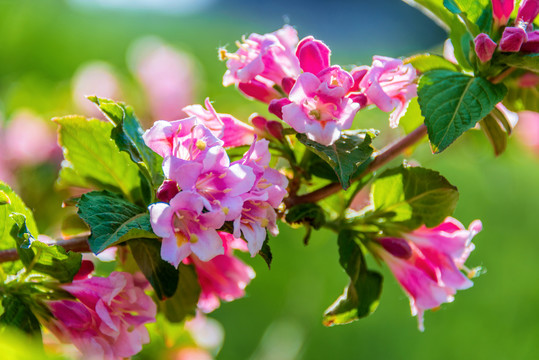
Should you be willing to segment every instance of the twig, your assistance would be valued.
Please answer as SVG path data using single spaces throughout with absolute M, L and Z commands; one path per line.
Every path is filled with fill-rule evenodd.
M 60 240 L 51 245 L 58 245 L 62 247 L 67 251 L 78 252 L 78 253 L 89 252 L 91 251 L 88 244 L 88 237 L 77 237 L 67 240 Z M 0 251 L 0 263 L 15 261 L 19 259 L 17 249 L 9 249 Z
M 401 154 L 404 150 L 417 142 L 427 134 L 427 127 L 423 124 L 403 138 L 392 144 L 387 146 L 380 151 L 368 166 L 354 181 L 358 180 L 367 174 L 373 172 L 389 162 Z M 284 200 L 287 208 L 300 204 L 310 202 L 316 202 L 336 193 L 342 189 L 341 183 L 336 182 L 327 185 L 310 193 L 299 196 L 291 196 Z

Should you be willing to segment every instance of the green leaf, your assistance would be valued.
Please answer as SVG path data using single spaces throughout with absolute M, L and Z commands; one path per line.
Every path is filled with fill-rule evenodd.
M 59 186 L 71 186 L 102 189 L 121 193 L 132 202 L 142 199 L 141 189 L 141 181 L 137 165 L 131 162 L 127 154 L 120 152 L 114 141 L 109 138 L 114 125 L 95 119 L 88 120 L 79 116 L 68 116 L 55 119 L 59 126 L 59 143 L 63 149 L 65 160 L 62 164 L 59 182 Z
M 462 12 L 462 11 L 457 3 L 453 0 L 444 0 L 443 3 L 446 8 L 451 12 L 455 14 L 461 14 Z
M 49 245 L 35 239 L 30 232 L 26 224 L 26 219 L 23 214 L 13 213 L 11 217 L 15 223 L 12 229 L 12 236 L 17 238 L 17 249 L 20 258 L 27 270 L 33 270 L 53 277 L 62 283 L 67 283 L 72 282 L 74 277 L 80 269 L 82 258 L 81 254 L 73 252 L 67 252 L 63 247 L 56 245 Z
M 448 216 L 453 215 L 459 196 L 457 188 L 449 183 L 445 178 L 435 171 L 419 167 L 408 167 L 400 166 L 385 171 L 372 183 L 371 192 L 375 212 L 386 214 L 388 221 L 400 224 L 411 229 L 416 228 L 423 224 L 429 227 L 437 226 Z
M 377 309 L 381 292 L 383 279 L 381 274 L 367 269 L 363 255 L 360 247 L 355 240 L 358 234 L 351 230 L 344 230 L 339 233 L 338 239 L 339 251 L 339 262 L 350 278 L 350 283 L 343 293 L 326 311 L 323 318 L 323 325 L 328 326 L 346 324 L 369 315 Z
M 492 114 L 488 114 L 480 123 L 481 128 L 488 139 L 491 143 L 493 147 L 495 155 L 498 156 L 504 152 L 506 148 L 507 144 L 507 133 L 503 130 L 498 122 Z
M 504 104 L 509 110 L 517 112 L 527 110 L 532 111 L 539 112 L 539 101 L 536 99 L 539 99 L 539 85 L 533 86 L 523 87 L 519 82 L 517 78 L 507 83 L 508 91 L 507 95 L 504 100 Z
M 181 262 L 178 269 L 179 271 L 179 277 L 177 285 L 177 290 L 173 296 L 165 300 L 158 303 L 160 309 L 164 314 L 168 321 L 175 323 L 183 321 L 187 316 L 195 316 L 198 302 L 201 290 L 197 275 L 193 265 L 186 265 Z
M 317 230 L 321 228 L 325 223 L 325 215 L 323 210 L 318 204 L 314 203 L 305 203 L 294 206 L 288 210 L 285 218 L 287 223 L 294 224 L 301 224 L 305 223 L 310 225 Z
M 458 71 L 457 66 L 441 56 L 425 53 L 427 54 L 421 54 L 415 55 L 407 58 L 402 62 L 405 64 L 411 64 L 418 72 L 424 73 L 431 70 L 438 69 L 445 69 L 454 71 Z
M 2 307 L 4 308 L 4 312 L 0 317 L 0 327 L 15 327 L 28 334 L 41 340 L 41 331 L 40 324 L 38 320 L 31 310 L 28 304 L 21 300 L 21 298 L 15 295 L 8 295 L 3 298 L 2 303 Z
M 498 63 L 498 62 L 506 65 L 512 67 L 523 69 L 537 73 L 539 73 L 539 54 L 529 54 L 525 55 L 520 53 L 512 54 L 507 54 L 497 53 L 492 61 Z
M 502 84 L 493 84 L 484 78 L 474 77 L 446 70 L 433 70 L 424 74 L 421 78 L 418 91 L 418 100 L 428 131 L 429 138 L 433 152 L 439 153 L 449 146 L 452 142 L 466 131 L 472 128 L 479 121 L 491 112 L 495 105 L 503 99 L 506 93 L 506 87 Z
M 91 230 L 91 234 L 88 240 L 91 251 L 97 254 L 109 247 L 131 239 L 144 238 L 157 238 L 152 230 L 147 211 L 123 199 L 119 195 L 106 191 L 95 191 L 85 194 L 83 194 L 77 205 L 78 209 L 78 214 L 89 226 Z
M 163 260 L 160 255 L 161 247 L 160 241 L 156 239 L 133 239 L 128 241 L 128 244 L 134 259 L 141 270 L 152 286 L 156 293 L 157 297 L 161 300 L 172 297 L 175 293 L 178 285 L 179 273 L 177 269 L 169 263 Z
M 273 256 L 268 242 L 269 238 L 267 233 L 266 238 L 261 249 L 258 253 L 264 260 L 270 270 L 271 266 Z
M 23 201 L 20 198 L 8 185 L 0 181 L 0 191 L 5 200 L 0 205 L 0 250 L 5 250 L 10 249 L 16 246 L 18 240 L 17 236 L 14 237 L 11 232 L 15 223 L 10 216 L 13 213 L 20 213 L 26 217 L 26 224 L 31 234 L 36 237 L 38 236 L 38 229 L 31 210 L 27 208 Z M 14 274 L 24 266 L 20 261 L 14 261 L 12 262 L 6 262 L 1 264 L 3 270 L 8 274 Z
M 11 204 L 10 198 L 8 196 L 4 191 L 0 191 L 0 205 L 7 205 Z
M 76 214 L 69 214 L 62 220 L 61 229 L 62 239 L 70 239 L 74 237 L 83 236 L 89 236 L 91 233 L 90 229 L 86 223 Z
M 338 140 L 331 146 L 325 146 L 307 138 L 306 134 L 298 134 L 297 139 L 331 166 L 335 172 L 343 188 L 348 189 L 353 176 L 361 165 L 370 159 L 373 149 L 371 145 L 372 137 L 376 136 L 371 132 L 360 131 L 358 132 L 344 132 Z
M 163 181 L 162 158 L 145 144 L 142 136 L 145 132 L 142 128 L 131 107 L 122 103 L 107 99 L 91 96 L 87 98 L 96 104 L 99 108 L 115 126 L 115 128 L 112 133 L 112 137 L 121 150 L 127 152 L 135 163 L 140 164 L 150 173 L 153 187 L 155 190 Z

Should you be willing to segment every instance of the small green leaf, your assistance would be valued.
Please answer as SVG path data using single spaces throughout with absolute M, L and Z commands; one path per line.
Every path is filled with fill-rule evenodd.
M 441 56 L 425 53 L 427 54 L 421 54 L 415 55 L 405 59 L 403 62 L 405 64 L 411 64 L 415 69 L 421 73 L 436 69 L 445 69 L 454 71 L 458 71 L 457 66 Z
M 459 196 L 457 188 L 450 184 L 445 178 L 435 171 L 419 167 L 407 167 L 402 166 L 386 170 L 374 181 L 371 189 L 374 208 L 376 213 L 386 213 L 389 222 L 398 223 L 411 229 L 416 228 L 423 224 L 430 228 L 439 224 L 454 212 Z
M 475 124 L 491 112 L 495 105 L 503 99 L 506 93 L 506 87 L 502 84 L 493 84 L 484 78 L 474 77 L 446 70 L 433 70 L 424 74 L 420 80 L 418 92 L 418 100 L 428 131 L 429 138 L 433 152 L 438 153 L 444 150 L 457 138 L 465 132 L 475 126 Z
M 285 218 L 287 223 L 293 224 L 297 224 L 306 223 L 310 225 L 317 230 L 321 228 L 325 223 L 325 215 L 323 210 L 318 204 L 314 203 L 303 203 L 295 206 L 289 209 L 287 213 Z
M 343 188 L 348 189 L 353 176 L 361 165 L 368 161 L 373 151 L 371 144 L 372 138 L 376 135 L 372 132 L 359 131 L 357 132 L 344 132 L 338 140 L 332 146 L 325 146 L 318 143 L 307 138 L 306 134 L 298 134 L 297 139 L 331 166 L 335 172 Z
M 498 62 L 509 66 L 527 70 L 537 73 L 539 73 L 539 54 L 527 54 L 525 55 L 521 53 L 511 54 L 507 54 L 497 53 L 492 61 L 498 63 Z
M 506 148 L 507 144 L 507 133 L 503 130 L 498 122 L 492 114 L 488 114 L 480 123 L 481 128 L 488 139 L 491 143 L 493 147 L 495 155 L 498 156 L 504 152 Z
M 0 327 L 14 327 L 34 337 L 41 339 L 41 331 L 40 324 L 38 320 L 31 310 L 29 305 L 23 301 L 19 296 L 13 295 L 8 295 L 3 298 L 2 303 L 4 310 L 3 314 L 0 317 Z
M 86 223 L 76 214 L 69 214 L 62 220 L 61 229 L 62 239 L 69 239 L 74 237 L 83 236 L 89 236 L 91 233 L 90 229 Z
M 355 240 L 358 234 L 354 231 L 350 230 L 344 230 L 339 233 L 338 239 L 339 251 L 339 262 L 350 278 L 350 283 L 343 293 L 326 311 L 323 318 L 323 325 L 328 326 L 346 324 L 369 315 L 377 309 L 381 292 L 383 279 L 381 274 L 367 269 L 363 255 L 360 247 Z
M 156 239 L 143 239 L 129 239 L 128 244 L 134 259 L 141 270 L 152 286 L 156 293 L 157 297 L 161 300 L 172 297 L 175 293 L 178 285 L 179 273 L 177 269 L 169 263 L 163 260 L 160 255 L 161 245 L 160 241 Z
M 514 79 L 506 84 L 508 88 L 508 92 L 505 98 L 503 103 L 509 110 L 517 112 L 528 110 L 530 111 L 539 112 L 539 101 L 536 99 L 539 99 L 539 85 L 523 87 L 519 82 L 518 79 Z
M 73 252 L 67 252 L 63 247 L 56 245 L 49 245 L 35 239 L 29 231 L 26 224 L 26 219 L 23 214 L 13 213 L 11 217 L 15 223 L 11 232 L 13 237 L 17 237 L 17 251 L 22 262 L 27 269 L 36 271 L 53 277 L 62 283 L 72 282 L 74 277 L 80 269 L 82 258 L 81 254 Z
M 158 303 L 160 309 L 164 314 L 168 321 L 175 323 L 183 321 L 187 316 L 196 316 L 196 310 L 201 290 L 197 275 L 193 265 L 186 265 L 181 262 L 178 269 L 179 271 L 179 277 L 175 294 L 171 297 Z
M 267 234 L 266 233 L 266 238 L 261 249 L 258 253 L 264 260 L 266 263 L 269 270 L 271 267 L 272 260 L 273 256 L 270 247 L 268 243 L 269 238 Z
M 144 164 L 146 168 L 150 173 L 154 188 L 158 187 L 163 181 L 162 158 L 145 144 L 142 136 L 144 132 L 131 107 L 122 103 L 107 99 L 91 96 L 87 98 L 96 104 L 99 108 L 115 126 L 115 128 L 112 133 L 112 137 L 120 149 L 128 153 L 133 161 L 138 164 Z
M 31 210 L 27 208 L 23 201 L 20 198 L 8 185 L 0 181 L 0 192 L 9 200 L 0 206 L 0 250 L 7 250 L 15 247 L 18 241 L 17 235 L 13 236 L 12 234 L 12 230 L 15 223 L 10 216 L 14 213 L 22 214 L 26 219 L 26 224 L 30 232 L 34 236 L 38 236 L 38 230 Z M 1 264 L 3 270 L 8 274 L 14 274 L 24 266 L 20 261 L 14 261 L 12 262 L 6 262 Z
M 7 205 L 11 204 L 10 198 L 9 197 L 4 191 L 0 191 L 0 206 L 3 205 Z
M 157 236 L 153 233 L 149 219 L 149 215 L 146 210 L 135 205 L 108 191 L 94 191 L 86 194 L 83 194 L 77 205 L 79 215 L 89 226 L 91 230 L 91 235 L 88 240 L 91 251 L 97 254 L 109 247 L 131 239 L 144 238 L 157 238 Z
M 443 3 L 446 8 L 451 12 L 454 14 L 461 14 L 462 12 L 462 11 L 457 3 L 453 0 L 444 0 Z
M 138 166 L 131 162 L 127 154 L 120 152 L 114 141 L 109 138 L 114 125 L 94 119 L 89 120 L 79 116 L 69 116 L 55 119 L 59 126 L 58 135 L 59 144 L 62 146 L 65 160 L 62 164 L 59 182 L 59 186 L 71 186 L 102 189 L 121 193 L 132 202 L 139 201 L 142 197 L 140 190 L 141 184 Z

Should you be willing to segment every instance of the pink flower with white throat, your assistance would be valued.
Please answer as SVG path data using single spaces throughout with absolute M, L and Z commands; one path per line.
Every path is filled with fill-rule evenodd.
M 389 267 L 409 297 L 412 315 L 418 317 L 419 330 L 424 331 L 423 316 L 425 310 L 436 308 L 443 303 L 452 302 L 457 290 L 467 289 L 473 285 L 472 281 L 462 273 L 461 269 L 467 270 L 464 263 L 474 247 L 472 239 L 483 228 L 479 219 L 471 223 L 468 230 L 454 218 L 448 217 L 443 223 L 433 228 L 422 227 L 409 233 L 405 233 L 399 238 L 379 238 L 378 243 L 371 248 Z
M 223 49 L 220 50 L 220 56 L 223 60 L 227 59 L 227 70 L 223 78 L 223 85 L 228 86 L 233 84 L 248 83 L 256 82 L 254 83 L 261 88 L 254 93 L 248 95 L 262 100 L 262 98 L 258 98 L 256 94 L 264 94 L 264 88 L 267 93 L 264 98 L 271 94 L 273 85 L 282 86 L 283 79 L 290 78 L 295 78 L 300 74 L 299 62 L 294 53 L 295 48 L 298 42 L 297 32 L 290 26 L 286 25 L 282 28 L 272 33 L 261 35 L 254 33 L 243 39 L 241 43 L 237 42 L 238 50 L 234 53 L 230 53 Z M 278 93 L 274 92 L 275 98 L 279 97 Z
M 236 162 L 242 164 L 251 168 L 256 177 L 255 183 L 249 192 L 242 195 L 244 201 L 242 211 L 240 216 L 234 220 L 234 236 L 239 238 L 242 233 L 247 242 L 250 254 L 254 257 L 260 250 L 266 238 L 267 231 L 275 237 L 278 233 L 278 228 L 276 224 L 277 214 L 276 216 L 275 208 L 279 207 L 284 197 L 287 193 L 286 189 L 288 184 L 288 180 L 284 175 L 268 166 L 271 156 L 268 149 L 268 142 L 265 138 L 254 143 L 244 157 Z
M 246 243 L 242 239 L 236 238 L 231 234 L 223 232 L 219 232 L 225 250 L 223 254 L 217 256 L 210 260 L 205 262 L 192 255 L 183 262 L 188 263 L 192 263 L 195 267 L 201 287 L 201 294 L 199 299 L 198 306 L 203 312 L 208 313 L 219 307 L 221 300 L 229 302 L 242 297 L 245 295 L 245 288 L 255 276 L 254 270 L 233 255 L 233 249 L 237 249 L 243 251 L 247 251 Z
M 350 128 L 354 117 L 360 108 L 360 104 L 345 96 L 353 85 L 353 79 L 351 75 L 337 66 L 332 66 L 320 72 L 317 76 L 309 72 L 301 74 L 290 92 L 289 99 L 290 103 L 284 102 L 281 109 L 282 119 L 298 132 L 306 134 L 308 138 L 319 143 L 327 146 L 331 145 L 340 137 L 341 131 Z
M 352 73 L 365 69 L 368 70 L 359 82 L 359 87 L 366 96 L 368 100 L 368 104 L 373 104 L 385 112 L 391 112 L 390 117 L 390 126 L 394 127 L 398 126 L 399 120 L 405 113 L 410 100 L 417 96 L 416 71 L 411 64 L 404 65 L 402 60 L 379 56 L 374 56 L 372 66 L 370 67 L 360 67 L 352 70 Z
M 142 345 L 149 342 L 149 335 L 144 323 L 155 322 L 156 306 L 152 299 L 144 293 L 143 289 L 130 273 L 114 272 L 107 278 L 95 277 L 75 280 L 70 284 L 65 284 L 61 287 L 75 297 L 75 300 L 60 300 L 50 301 L 46 303 L 54 318 L 45 321 L 45 325 L 62 341 L 72 343 L 81 351 L 85 358 L 94 359 L 108 359 L 113 360 L 131 357 L 141 351 Z
M 169 204 L 160 202 L 149 205 L 150 220 L 154 233 L 162 238 L 161 257 L 177 268 L 180 262 L 193 253 L 203 261 L 207 261 L 216 256 L 224 253 L 222 241 L 216 231 L 225 223 L 225 213 L 220 209 L 209 211 L 212 207 L 208 201 L 198 193 L 187 191 L 181 191 L 172 198 Z
M 206 110 L 202 105 L 190 105 L 183 108 L 183 111 L 190 116 L 194 116 L 198 119 L 217 137 L 223 141 L 223 147 L 234 147 L 251 144 L 254 140 L 255 131 L 253 127 L 243 122 L 228 114 L 217 113 L 210 102 L 209 98 L 206 98 L 205 103 Z

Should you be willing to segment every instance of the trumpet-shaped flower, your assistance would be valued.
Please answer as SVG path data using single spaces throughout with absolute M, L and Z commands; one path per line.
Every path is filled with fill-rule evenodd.
M 223 141 L 223 147 L 235 147 L 253 143 L 255 131 L 254 128 L 243 122 L 228 114 L 219 114 L 216 112 L 208 98 L 206 98 L 205 102 L 206 110 L 200 105 L 191 105 L 183 108 L 183 111 L 190 116 L 194 116 L 212 132 L 217 137 Z
M 446 302 L 452 302 L 457 290 L 465 289 L 470 287 L 474 284 L 459 270 L 465 269 L 464 264 L 469 254 L 475 248 L 471 240 L 482 228 L 481 222 L 477 220 L 471 223 L 467 231 L 460 222 L 452 218 L 446 218 L 443 223 L 434 228 L 422 227 L 409 233 L 402 234 L 402 238 L 384 238 L 378 239 L 378 246 L 374 245 L 374 251 L 389 267 L 407 294 L 410 299 L 412 314 L 418 317 L 419 330 L 423 331 L 423 315 L 425 310 L 435 308 Z
M 219 232 L 224 248 L 224 254 L 217 256 L 210 260 L 205 262 L 192 255 L 183 262 L 188 263 L 193 263 L 196 271 L 201 288 L 201 294 L 198 302 L 198 306 L 203 312 L 208 313 L 219 307 L 221 300 L 228 302 L 245 296 L 245 288 L 255 276 L 254 270 L 233 255 L 233 249 L 237 249 L 243 251 L 247 251 L 247 247 L 245 243 L 242 239 L 236 238 L 231 234 L 223 232 Z
M 404 65 L 402 60 L 379 56 L 374 56 L 372 66 L 366 69 L 367 71 L 359 83 L 359 87 L 364 93 L 368 100 L 368 104 L 374 104 L 383 111 L 388 112 L 392 112 L 390 116 L 390 127 L 396 127 L 401 116 L 403 116 L 410 100 L 417 95 L 417 85 L 415 82 L 417 75 L 415 70 L 411 64 Z M 361 67 L 353 70 L 354 73 L 366 67 Z
M 283 79 L 288 78 L 295 78 L 300 74 L 299 62 L 294 53 L 294 50 L 298 42 L 297 32 L 291 26 L 285 25 L 283 28 L 272 33 L 261 35 L 254 33 L 241 42 L 237 42 L 238 50 L 234 53 L 229 53 L 222 49 L 220 53 L 222 59 L 228 59 L 226 64 L 227 70 L 223 78 L 223 85 L 228 86 L 233 84 L 246 83 L 257 80 L 270 88 L 275 84 L 281 86 Z
M 345 96 L 353 84 L 353 79 L 351 75 L 338 67 L 334 66 L 321 71 L 319 77 L 309 72 L 300 75 L 292 89 L 289 96 L 290 104 L 282 103 L 281 113 L 282 119 L 298 132 L 306 134 L 308 138 L 321 144 L 328 146 L 332 144 L 340 137 L 341 131 L 351 127 L 354 116 L 360 108 L 360 104 Z
M 266 229 L 274 236 L 278 234 L 278 228 L 276 224 L 276 217 L 275 209 L 279 206 L 287 192 L 286 189 L 288 182 L 287 178 L 276 170 L 268 167 L 271 155 L 268 150 L 268 141 L 263 139 L 255 142 L 244 156 L 244 157 L 237 162 L 251 168 L 256 178 L 254 185 L 250 191 L 242 195 L 244 201 L 242 210 L 240 216 L 234 220 L 234 236 L 239 238 L 242 233 L 247 242 L 249 251 L 251 256 L 255 256 L 261 248 L 266 238 Z
M 46 325 L 61 341 L 73 343 L 82 353 L 86 359 L 121 359 L 130 357 L 141 351 L 142 345 L 149 342 L 149 335 L 144 323 L 155 322 L 156 306 L 152 299 L 145 294 L 141 286 L 137 286 L 136 281 L 130 273 L 114 272 L 108 278 L 92 277 L 74 281 L 70 284 L 62 285 L 62 288 L 74 296 L 76 300 L 60 300 L 50 301 L 46 304 L 55 318 L 46 321 Z
M 160 202 L 149 205 L 151 227 L 155 234 L 162 238 L 161 257 L 176 267 L 188 256 L 193 253 L 203 261 L 207 261 L 216 256 L 224 253 L 221 239 L 216 230 L 224 224 L 225 214 L 221 209 L 211 210 L 212 206 L 202 195 L 188 191 L 181 191 L 171 199 L 169 204 Z

